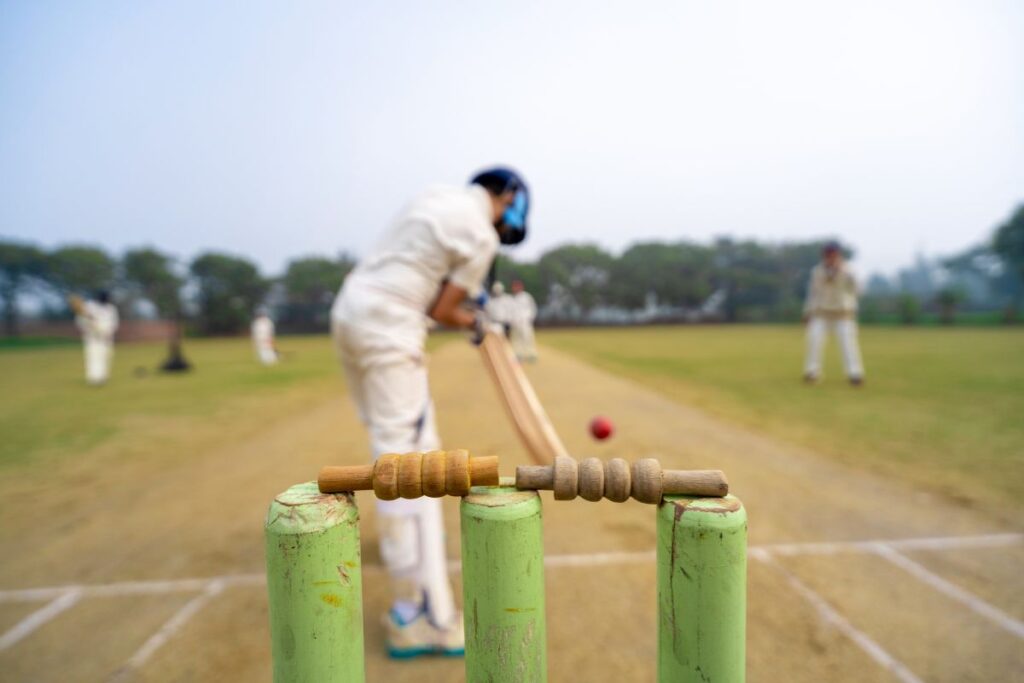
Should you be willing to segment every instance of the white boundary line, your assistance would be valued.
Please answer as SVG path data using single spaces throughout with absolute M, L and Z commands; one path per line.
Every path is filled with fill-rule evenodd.
M 855 627 L 822 597 L 774 559 L 771 554 L 763 548 L 752 548 L 749 556 L 771 567 L 781 574 L 793 590 L 799 594 L 812 605 L 818 614 L 819 618 L 835 627 L 878 664 L 895 675 L 902 683 L 924 683 L 913 672 L 866 634 Z
M 978 614 L 989 619 L 1005 630 L 1021 639 L 1024 639 L 1024 622 L 1019 621 L 968 591 L 935 574 L 923 566 L 886 544 L 876 544 L 875 553 L 948 597 L 961 603 Z
M 41 608 L 29 614 L 8 630 L 0 638 L 0 651 L 6 650 L 40 627 L 77 603 L 82 596 L 82 590 L 72 588 L 62 592 Z

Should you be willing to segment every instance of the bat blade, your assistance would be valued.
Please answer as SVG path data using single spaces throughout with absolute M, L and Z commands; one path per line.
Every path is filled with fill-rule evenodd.
M 502 401 L 523 445 L 537 464 L 551 464 L 558 455 L 569 455 L 505 337 L 489 331 L 480 345 L 481 355 Z

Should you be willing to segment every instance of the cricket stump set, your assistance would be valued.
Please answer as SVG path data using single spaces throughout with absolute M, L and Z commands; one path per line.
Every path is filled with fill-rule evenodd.
M 547 660 L 541 490 L 553 490 L 555 500 L 624 501 L 629 498 L 656 506 L 658 682 L 743 682 L 745 674 L 746 575 L 746 513 L 739 500 L 729 495 L 724 475 L 716 470 L 663 470 L 655 459 L 600 461 L 593 457 L 578 463 L 567 455 L 538 402 L 517 400 L 526 393 L 536 399 L 523 374 L 489 366 L 494 378 L 500 373 L 511 384 L 496 382 L 529 452 L 542 464 L 517 467 L 515 477 L 499 478 L 496 456 L 471 457 L 465 450 L 381 456 L 374 465 L 323 468 L 317 481 L 296 485 L 274 498 L 264 525 L 274 679 L 276 683 L 365 681 L 359 517 L 353 490 L 372 490 L 381 499 L 462 496 L 460 508 L 466 681 L 546 682 Z M 505 355 L 484 349 L 485 362 Z

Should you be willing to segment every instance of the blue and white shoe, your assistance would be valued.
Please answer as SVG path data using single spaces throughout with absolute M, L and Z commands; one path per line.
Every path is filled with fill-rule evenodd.
M 425 609 L 412 614 L 403 615 L 402 610 L 392 609 L 384 618 L 388 651 L 391 658 L 404 659 L 426 655 L 463 656 L 465 651 L 465 637 L 462 612 L 457 611 L 447 627 L 438 627 L 432 623 Z

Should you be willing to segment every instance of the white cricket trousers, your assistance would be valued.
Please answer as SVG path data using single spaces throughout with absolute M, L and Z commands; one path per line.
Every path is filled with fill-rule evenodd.
M 113 353 L 113 344 L 109 342 L 100 340 L 85 340 L 84 345 L 85 371 L 86 381 L 90 384 L 97 385 L 105 383 L 109 379 L 111 361 Z
M 536 358 L 537 354 L 535 344 L 535 338 L 533 325 L 529 322 L 521 322 L 511 324 L 510 336 L 510 340 L 516 355 L 520 360 L 527 359 L 532 360 Z
M 278 361 L 277 353 L 272 345 L 268 344 L 257 344 L 255 347 L 257 357 L 262 365 L 268 366 L 276 364 Z
M 804 371 L 805 375 L 820 376 L 822 367 L 821 360 L 829 330 L 838 338 L 846 373 L 849 378 L 861 378 L 864 374 L 858 340 L 858 330 L 856 321 L 851 318 L 829 318 L 821 316 L 812 316 L 807 325 L 807 345 Z
M 373 348 L 364 335 L 340 321 L 333 321 L 332 332 L 356 407 L 369 432 L 373 459 L 387 453 L 422 452 L 439 449 L 440 445 L 423 356 L 389 349 Z M 376 500 L 380 529 L 380 552 L 394 583 L 395 601 L 424 599 L 432 623 L 441 626 L 449 625 L 455 615 L 455 604 L 447 570 L 443 517 L 440 499 L 423 497 L 418 499 Z

